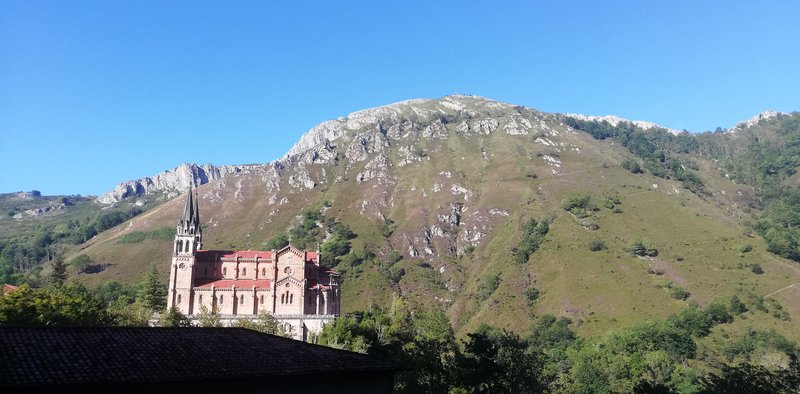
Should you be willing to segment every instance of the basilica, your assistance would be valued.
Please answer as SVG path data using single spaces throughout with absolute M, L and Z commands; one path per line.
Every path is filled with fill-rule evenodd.
M 177 226 L 170 269 L 167 308 L 175 307 L 193 320 L 203 311 L 217 311 L 223 324 L 228 325 L 238 319 L 255 319 L 261 311 L 271 314 L 292 333 L 295 338 L 305 340 L 310 333 L 319 332 L 324 324 L 333 321 L 340 312 L 339 274 L 320 265 L 320 252 L 297 250 L 290 245 L 278 250 L 261 251 L 243 250 L 202 250 L 202 232 L 200 222 L 198 197 L 194 196 L 190 188 L 181 218 Z

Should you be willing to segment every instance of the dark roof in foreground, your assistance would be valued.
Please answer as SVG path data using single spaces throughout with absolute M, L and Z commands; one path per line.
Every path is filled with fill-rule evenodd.
M 71 328 L 31 327 L 0 327 L 0 386 L 20 386 L 104 384 L 187 381 L 256 377 L 327 374 L 396 370 L 401 368 L 399 364 L 362 354 L 339 350 L 240 328 L 175 328 L 123 327 Z

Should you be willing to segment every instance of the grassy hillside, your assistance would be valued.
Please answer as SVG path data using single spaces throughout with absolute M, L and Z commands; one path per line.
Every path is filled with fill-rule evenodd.
M 763 326 L 800 340 L 798 290 L 790 285 L 800 282 L 800 272 L 794 263 L 768 252 L 766 242 L 745 223 L 759 218 L 766 205 L 758 205 L 759 190 L 731 179 L 719 157 L 699 150 L 668 150 L 662 168 L 668 168 L 668 157 L 675 158 L 702 181 L 702 190 L 691 190 L 682 171 L 656 176 L 652 172 L 634 173 L 622 167 L 623 160 L 637 160 L 645 167 L 646 159 L 615 138 L 600 139 L 566 125 L 559 116 L 469 96 L 402 104 L 354 114 L 338 123 L 342 134 L 272 165 L 252 169 L 199 187 L 205 248 L 257 249 L 278 233 L 297 224 L 302 209 L 314 209 L 348 226 L 354 233 L 352 257 L 340 259 L 336 268 L 344 273 L 343 311 L 365 310 L 371 303 L 386 305 L 394 294 L 444 309 L 457 331 L 465 334 L 484 322 L 519 332 L 529 329 L 534 316 L 545 314 L 570 317 L 580 335 L 599 334 L 678 312 L 694 302 L 704 306 L 737 294 L 748 306 L 747 319 L 736 319 L 730 331 Z M 75 276 L 92 287 L 109 280 L 132 282 L 140 280 L 152 264 L 166 277 L 172 242 L 148 237 L 137 243 L 120 242 L 125 235 L 175 226 L 183 201 L 181 196 L 103 233 L 70 253 L 68 257 L 85 254 L 108 267 L 102 272 Z M 516 262 L 524 224 L 529 218 L 550 223 L 549 231 L 527 262 Z M 563 200 L 588 195 L 597 208 L 582 219 L 562 208 Z M 633 256 L 628 250 L 637 241 L 644 241 L 659 252 L 656 256 Z M 768 303 L 767 313 L 754 306 L 770 294 Z M 776 304 L 793 320 L 775 316 Z M 592 252 L 589 244 L 600 242 L 606 247 Z M 608 198 L 618 201 L 611 209 L 603 205 Z M 753 273 L 757 264 L 764 273 Z

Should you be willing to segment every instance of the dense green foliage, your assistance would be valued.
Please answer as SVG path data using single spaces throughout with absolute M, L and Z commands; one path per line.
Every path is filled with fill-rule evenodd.
M 87 254 L 82 254 L 75 257 L 70 262 L 77 272 L 84 272 L 91 266 L 92 260 Z
M 533 218 L 529 218 L 522 224 L 522 238 L 520 242 L 513 252 L 516 262 L 522 264 L 527 263 L 530 257 L 540 246 L 549 230 L 549 221 L 545 220 L 538 222 Z
M 59 256 L 60 257 L 55 258 L 52 264 L 52 269 L 48 279 L 49 282 L 57 286 L 63 285 L 66 280 L 68 276 L 66 271 L 67 267 L 63 259 Z
M 95 295 L 79 284 L 33 289 L 25 285 L 0 297 L 0 325 L 29 326 L 89 326 L 108 325 L 113 323 L 113 317 L 106 311 L 105 307 Z
M 166 240 L 170 240 L 174 239 L 177 230 L 173 227 L 163 227 L 156 230 L 150 231 L 134 231 L 126 234 L 119 239 L 118 243 L 131 244 L 140 243 L 147 239 Z
M 676 179 L 681 182 L 684 188 L 701 195 L 707 194 L 704 183 L 696 173 L 687 168 L 691 167 L 687 161 L 680 158 L 681 154 L 696 152 L 699 146 L 697 139 L 686 133 L 674 135 L 663 129 L 654 129 L 646 130 L 628 122 L 619 122 L 615 127 L 606 121 L 601 122 L 577 119 L 568 116 L 563 118 L 564 123 L 575 129 L 587 132 L 595 138 L 601 140 L 610 138 L 616 140 L 624 146 L 633 154 L 644 160 L 645 168 L 656 177 Z M 634 173 L 642 172 L 638 162 L 631 160 L 627 160 L 622 163 L 623 167 Z
M 643 257 L 644 256 L 654 257 L 658 255 L 658 250 L 652 246 L 649 240 L 634 240 L 627 248 L 627 250 L 631 255 Z
M 145 307 L 155 311 L 158 310 L 163 310 L 166 306 L 167 289 L 165 284 L 160 281 L 159 277 L 154 265 L 153 264 L 148 272 L 139 290 L 138 298 Z
M 613 126 L 607 122 L 588 121 L 567 117 L 563 118 L 564 122 L 574 128 L 587 132 L 597 139 L 613 139 L 623 144 L 629 151 L 643 160 L 645 168 L 655 176 L 676 179 L 686 188 L 700 195 L 707 195 L 704 184 L 693 168 L 691 161 L 686 159 L 686 155 L 696 155 L 717 161 L 723 166 L 727 176 L 738 182 L 747 184 L 756 189 L 759 198 L 750 202 L 749 208 L 766 208 L 764 216 L 753 223 L 754 229 L 767 240 L 769 251 L 795 261 L 800 261 L 800 191 L 786 181 L 796 174 L 800 161 L 800 117 L 797 113 L 759 121 L 755 127 L 738 128 L 734 133 L 671 134 L 661 129 L 644 130 L 626 122 Z M 634 173 L 640 172 L 641 168 L 636 160 L 626 159 L 621 163 L 623 167 Z
M 274 316 L 262 310 L 258 315 L 257 319 L 253 320 L 244 319 L 238 320 L 232 325 L 235 327 L 246 328 L 252 330 L 274 335 L 278 335 L 290 338 L 295 334 L 291 330 L 291 326 L 280 324 Z
M 695 363 L 701 358 L 708 360 L 709 354 L 699 354 L 697 340 L 707 336 L 715 326 L 732 322 L 736 311 L 728 308 L 726 303 L 716 301 L 704 309 L 693 306 L 662 321 L 652 321 L 602 336 L 581 339 L 570 328 L 571 320 L 547 315 L 540 317 L 527 335 L 521 336 L 487 326 L 482 326 L 466 335 L 466 339 L 460 343 L 455 339 L 446 319 L 441 313 L 423 310 L 412 314 L 402 299 L 396 299 L 390 308 L 385 310 L 377 307 L 342 318 L 324 328 L 317 341 L 321 344 L 393 359 L 406 365 L 409 370 L 399 373 L 395 387 L 397 392 L 508 393 L 548 391 L 596 393 L 644 391 L 693 393 L 711 391 L 740 384 L 742 370 L 754 374 L 754 380 L 744 387 L 797 387 L 798 372 L 796 365 L 763 368 L 745 356 L 757 349 L 783 355 L 791 360 L 797 360 L 798 347 L 774 332 L 757 331 L 729 341 L 725 348 L 726 359 L 718 361 L 724 368 L 721 374 L 709 374 Z M 780 374 L 782 378 L 770 383 L 778 386 L 765 386 L 766 379 Z M 730 364 L 737 356 L 738 364 Z
M 264 242 L 265 249 L 270 250 L 279 250 L 289 245 L 289 235 L 287 231 L 282 231 L 265 243 Z
M 571 196 L 564 199 L 561 205 L 563 209 L 569 212 L 579 219 L 587 217 L 593 212 L 598 209 L 590 195 L 581 195 L 579 196 Z
M 756 222 L 754 225 L 755 230 L 767 240 L 768 250 L 783 257 L 797 261 L 800 261 L 800 191 L 791 191 L 786 193 L 779 199 L 772 204 L 766 217 Z
M 0 282 L 13 284 L 28 283 L 34 285 L 41 284 L 40 274 L 43 263 L 51 261 L 62 254 L 69 246 L 85 242 L 99 233 L 117 225 L 141 213 L 141 209 L 137 207 L 127 208 L 115 208 L 98 212 L 93 202 L 89 199 L 78 196 L 52 197 L 45 197 L 35 193 L 28 193 L 31 197 L 23 202 L 14 203 L 9 195 L 2 195 L 2 202 L 13 207 L 8 213 L 9 218 L 4 220 L 14 221 L 13 231 L 0 234 Z M 23 210 L 57 206 L 59 203 L 66 212 L 75 207 L 76 212 L 69 214 L 65 221 L 56 225 L 37 224 L 25 227 L 10 217 Z

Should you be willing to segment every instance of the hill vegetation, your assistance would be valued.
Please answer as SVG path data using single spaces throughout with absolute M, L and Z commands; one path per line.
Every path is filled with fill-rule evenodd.
M 322 251 L 323 262 L 343 274 L 343 310 L 350 316 L 325 329 L 319 343 L 403 359 L 415 366 L 399 383 L 404 391 L 502 392 L 510 389 L 600 392 L 666 389 L 685 393 L 720 387 L 742 379 L 784 387 L 796 369 L 800 288 L 797 171 L 800 114 L 781 115 L 723 132 L 675 135 L 663 130 L 577 119 L 473 97 L 453 96 L 440 99 L 407 102 L 355 113 L 312 129 L 284 159 L 262 166 L 255 166 L 199 187 L 205 248 L 272 249 L 291 243 L 296 247 Z M 177 198 L 131 218 L 130 204 L 85 214 L 74 228 L 98 228 L 100 217 L 116 210 L 119 223 L 66 250 L 64 257 L 72 281 L 123 297 L 121 303 L 137 304 L 130 290 L 152 268 L 163 284 L 171 248 L 170 235 L 184 200 Z M 37 268 L 51 259 L 44 255 L 25 266 L 13 265 L 7 279 L 41 285 L 50 270 Z M 4 249 L 32 246 L 34 237 L 27 235 L 5 244 Z M 82 270 L 70 264 L 82 256 L 103 270 Z M 487 380 L 474 381 L 476 368 L 486 371 Z

